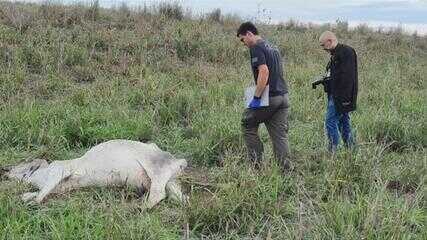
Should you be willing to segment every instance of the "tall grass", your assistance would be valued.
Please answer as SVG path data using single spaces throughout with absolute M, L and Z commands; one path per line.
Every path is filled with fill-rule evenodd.
M 381 33 L 362 27 L 351 31 L 343 21 L 331 27 L 342 41 L 354 47 L 359 55 L 360 89 L 358 110 L 351 115 L 359 146 L 355 152 L 341 151 L 333 158 L 326 153 L 323 126 L 325 99 L 322 92 L 311 90 L 310 81 L 323 72 L 328 57 L 318 46 L 317 39 L 323 28 L 315 28 L 292 22 L 281 25 L 260 25 L 261 34 L 279 46 L 284 57 L 286 77 L 290 86 L 290 140 L 295 170 L 286 176 L 282 176 L 272 155 L 271 144 L 266 145 L 266 159 L 262 170 L 254 172 L 245 159 L 245 151 L 240 129 L 242 106 L 242 89 L 252 81 L 248 60 L 248 52 L 234 36 L 240 22 L 215 10 L 204 18 L 192 19 L 179 5 L 169 4 L 135 10 L 123 5 L 116 9 L 102 9 L 96 2 L 91 6 L 61 6 L 47 2 L 41 5 L 1 3 L 0 11 L 0 165 L 12 164 L 27 159 L 39 157 L 53 160 L 77 157 L 96 144 L 111 139 L 120 138 L 157 143 L 161 148 L 188 159 L 194 171 L 183 179 L 190 197 L 189 206 L 179 206 L 167 200 L 149 212 L 139 212 L 140 201 L 130 188 L 87 189 L 52 197 L 47 203 L 37 206 L 22 204 L 18 196 L 29 187 L 4 180 L 0 185 L 0 239 L 179 239 L 183 238 L 228 239 L 423 239 L 427 238 L 425 192 L 427 129 L 426 112 L 427 38 L 417 36 L 406 36 L 399 32 Z M 261 127 L 261 138 L 268 144 L 267 131 Z

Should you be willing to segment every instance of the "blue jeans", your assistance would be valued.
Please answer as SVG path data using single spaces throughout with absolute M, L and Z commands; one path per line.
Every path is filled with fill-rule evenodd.
M 346 147 L 352 147 L 354 144 L 350 122 L 350 117 L 348 112 L 342 113 L 337 112 L 334 103 L 332 96 L 328 96 L 328 102 L 326 115 L 325 122 L 325 126 L 327 135 L 329 142 L 328 151 L 335 152 L 338 146 L 339 142 L 339 133 L 340 133 Z

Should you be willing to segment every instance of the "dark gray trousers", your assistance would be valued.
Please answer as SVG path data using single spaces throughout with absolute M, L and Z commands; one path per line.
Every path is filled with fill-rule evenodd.
M 288 116 L 289 102 L 288 93 L 283 96 L 275 96 L 269 98 L 269 106 L 260 108 L 255 110 L 251 109 L 246 109 L 243 114 L 242 123 L 242 130 L 245 142 L 248 152 L 249 159 L 257 165 L 262 161 L 262 156 L 264 148 L 258 134 L 259 124 L 264 123 L 267 129 L 273 144 L 274 155 L 284 169 L 289 168 L 289 156 L 290 154 L 288 142 L 288 131 L 289 127 L 288 122 Z

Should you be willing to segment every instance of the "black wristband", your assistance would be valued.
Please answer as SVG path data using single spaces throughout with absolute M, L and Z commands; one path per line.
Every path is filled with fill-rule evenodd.
M 255 96 L 252 98 L 259 100 L 262 98 L 260 97 Z

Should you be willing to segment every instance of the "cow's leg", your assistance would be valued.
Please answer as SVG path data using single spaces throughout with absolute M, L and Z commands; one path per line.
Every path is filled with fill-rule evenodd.
M 21 199 L 25 202 L 27 202 L 33 199 L 37 196 L 39 192 L 28 192 L 26 193 L 25 193 L 21 195 Z
M 184 194 L 183 194 L 180 186 L 177 180 L 175 179 L 171 179 L 166 185 L 166 192 L 168 197 L 172 199 L 181 203 L 185 203 L 186 202 L 186 198 Z
M 151 184 L 148 200 L 145 204 L 146 208 L 148 208 L 149 209 L 153 207 L 166 197 L 165 185 L 153 182 Z
M 49 170 L 46 183 L 43 187 L 38 193 L 38 194 L 35 199 L 36 203 L 41 203 L 60 183 L 63 180 L 67 178 L 72 174 L 61 166 L 51 164 L 51 166 L 49 166 Z

